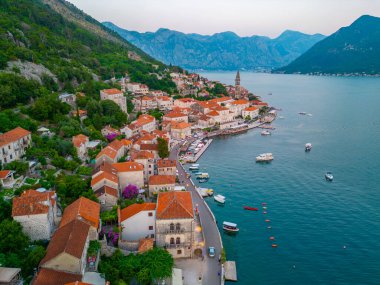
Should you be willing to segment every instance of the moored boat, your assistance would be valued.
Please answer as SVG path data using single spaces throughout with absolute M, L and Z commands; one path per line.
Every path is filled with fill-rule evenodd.
M 256 157 L 256 162 L 268 162 L 273 160 L 274 158 L 272 154 L 273 153 L 263 153 Z
M 237 233 L 239 231 L 239 227 L 238 229 L 237 224 L 229 222 L 224 221 L 223 224 L 223 230 L 228 231 L 226 232 Z
M 263 136 L 266 136 L 271 135 L 271 132 L 267 131 L 269 130 L 265 130 L 261 132 L 262 137 Z
M 207 173 L 198 173 L 200 174 L 196 174 L 196 179 L 209 179 L 209 174 Z
M 333 181 L 333 174 L 330 172 L 326 172 L 325 177 L 326 181 Z
M 246 206 L 242 207 L 246 210 L 257 211 L 258 211 L 258 208 L 254 207 Z
M 202 178 L 197 181 L 200 183 L 204 183 L 208 181 L 208 179 Z
M 199 170 L 199 164 L 192 164 L 189 168 L 189 170 L 194 171 Z
M 310 143 L 306 143 L 305 146 L 305 152 L 307 152 L 311 151 L 312 147 L 312 144 Z
M 226 197 L 219 194 L 214 196 L 214 200 L 219 203 L 224 204 L 225 202 Z

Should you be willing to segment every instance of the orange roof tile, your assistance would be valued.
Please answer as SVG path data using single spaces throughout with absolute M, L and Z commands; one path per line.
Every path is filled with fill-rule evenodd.
M 191 124 L 190 123 L 182 122 L 172 122 L 171 127 L 171 129 L 185 129 L 191 127 Z
M 41 266 L 50 260 L 56 257 L 62 253 L 66 253 L 75 257 L 81 259 L 83 252 L 85 249 L 87 239 L 90 227 L 90 225 L 83 221 L 78 219 L 75 219 L 68 223 L 63 226 L 59 227 L 52 237 L 50 242 L 47 248 L 45 257 L 41 260 L 40 265 Z
M 45 204 L 43 204 L 47 202 L 47 198 L 46 197 L 36 196 L 28 196 L 24 197 L 20 196 L 22 197 L 15 197 L 13 200 L 12 213 L 12 217 L 19 216 L 32 215 L 43 214 L 47 214 L 49 210 L 49 206 Z
M 218 106 L 219 105 L 214 102 L 210 100 L 211 101 L 198 101 L 198 103 L 201 107 L 205 108 L 209 108 Z
M 167 96 L 158 96 L 157 99 L 159 100 L 166 101 L 170 101 L 171 98 Z
M 138 251 L 139 253 L 143 253 L 152 249 L 153 249 L 154 241 L 154 239 L 152 238 L 147 238 L 145 239 L 141 239 L 139 242 Z
M 31 189 L 23 192 L 20 197 L 37 196 L 42 198 L 40 199 L 45 199 L 45 201 L 48 199 L 50 199 L 52 205 L 54 205 L 56 201 L 56 193 L 55 191 L 51 191 L 39 192 L 33 189 Z
M 133 162 L 124 162 L 120 163 L 114 163 L 113 166 L 118 172 L 130 172 L 139 171 L 143 171 L 144 167 L 141 163 Z
M 136 160 L 137 159 L 154 159 L 154 154 L 146 150 L 144 150 L 136 152 L 131 155 L 132 159 Z
M 119 196 L 118 190 L 112 187 L 106 186 L 102 186 L 102 187 L 94 191 L 95 195 L 98 197 L 104 194 L 107 194 L 118 198 Z
M 83 144 L 87 144 L 85 143 L 89 141 L 89 138 L 86 136 L 82 134 L 78 134 L 80 135 L 73 136 L 72 139 L 73 145 L 76 147 L 80 147 L 82 143 Z
M 4 179 L 8 177 L 7 176 L 12 172 L 9 170 L 4 170 L 0 171 L 0 179 Z
M 158 144 L 141 144 L 140 146 L 140 150 L 158 151 Z
M 58 285 L 64 285 L 70 282 L 74 282 L 78 280 L 82 280 L 82 275 L 69 273 L 45 268 L 41 268 L 38 273 L 32 284 L 35 285 L 49 285 L 53 284 Z
M 240 99 L 239 100 L 235 100 L 235 101 L 231 103 L 234 105 L 240 105 L 249 104 L 249 101 L 244 99 Z
M 253 106 L 249 107 L 248 107 L 243 110 L 247 111 L 253 111 L 258 110 L 258 108 Z
M 176 177 L 173 175 L 153 175 L 149 177 L 149 185 L 162 185 L 171 184 L 175 184 Z
M 112 147 L 114 150 L 119 151 L 122 147 L 123 149 L 124 145 L 120 140 L 116 139 L 112 141 L 107 147 Z
M 80 217 L 89 222 L 91 226 L 98 228 L 99 224 L 100 210 L 100 205 L 96 202 L 90 200 L 84 197 L 81 197 L 65 208 L 59 227 L 62 227 L 74 220 Z
M 91 187 L 92 187 L 98 183 L 103 180 L 108 180 L 117 184 L 118 184 L 118 179 L 117 175 L 112 174 L 112 173 L 107 172 L 103 172 L 93 178 L 91 181 Z
M 208 113 L 206 114 L 209 116 L 213 116 L 213 117 L 221 115 L 217 112 L 218 111 L 213 110 Z
M 136 123 L 140 126 L 153 122 L 156 119 L 152 116 L 147 114 L 144 114 L 140 115 L 138 119 L 137 118 Z
M 142 100 L 147 101 L 152 101 L 153 99 L 147 96 L 143 96 L 142 99 Z
M 176 160 L 165 159 L 161 159 L 157 161 L 157 166 L 158 168 L 165 167 L 176 167 Z
M 14 129 L 2 134 L 0 134 L 0 146 L 6 145 L 12 142 L 18 141 L 20 139 L 32 133 L 20 127 L 18 127 Z
M 120 211 L 120 220 L 121 222 L 133 216 L 142 211 L 154 211 L 156 208 L 156 204 L 154 203 L 144 203 L 140 204 L 136 203 L 137 204 L 133 204 L 125 208 Z
M 212 101 L 218 103 L 222 103 L 226 101 L 228 101 L 232 99 L 233 98 L 229 97 L 224 96 L 226 97 L 216 98 L 209 101 Z
M 123 146 L 128 147 L 132 145 L 132 141 L 126 139 L 122 139 L 121 142 L 125 145 Z
M 194 218 L 193 206 L 192 201 L 191 193 L 188 191 L 176 191 L 172 192 L 159 192 L 157 202 L 156 219 L 175 219 Z
M 123 93 L 122 91 L 115 88 L 111 88 L 113 89 L 108 89 L 100 90 L 103 92 L 107 94 L 108 95 L 113 95 Z
M 164 119 L 167 118 L 175 118 L 186 117 L 188 116 L 180 112 L 173 111 L 171 112 L 170 112 L 164 115 Z
M 104 155 L 107 156 L 113 160 L 116 158 L 117 154 L 117 152 L 111 147 L 108 146 L 106 147 L 100 152 L 98 154 L 96 157 L 96 159 L 98 159 L 102 156 Z

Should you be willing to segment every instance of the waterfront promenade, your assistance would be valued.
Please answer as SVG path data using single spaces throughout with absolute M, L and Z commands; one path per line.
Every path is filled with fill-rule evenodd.
M 179 178 L 188 191 L 191 191 L 194 205 L 198 207 L 199 216 L 202 223 L 202 230 L 204 234 L 205 240 L 204 253 L 205 257 L 202 268 L 203 272 L 202 280 L 201 284 L 208 285 L 220 285 L 221 283 L 222 268 L 217 257 L 221 254 L 222 246 L 219 230 L 218 229 L 213 215 L 208 208 L 206 203 L 196 190 L 190 178 L 187 178 L 185 171 L 178 159 L 178 155 L 180 146 L 177 145 L 172 148 L 170 155 L 170 159 L 176 160 Z M 215 247 L 217 255 L 213 258 L 208 257 L 207 250 L 211 246 Z

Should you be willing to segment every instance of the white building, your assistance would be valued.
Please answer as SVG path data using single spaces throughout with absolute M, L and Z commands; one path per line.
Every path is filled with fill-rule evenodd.
M 257 118 L 259 115 L 259 108 L 253 106 L 245 108 L 242 112 L 242 117 L 245 118 L 249 117 L 251 119 Z
M 149 177 L 149 194 L 152 195 L 156 195 L 160 192 L 165 191 L 174 191 L 176 176 L 174 175 L 154 175 Z
M 26 153 L 26 149 L 30 146 L 32 141 L 30 132 L 20 127 L 16 128 L 0 135 L 0 163 L 3 165 L 11 162 L 15 160 L 19 160 Z
M 119 181 L 119 187 L 122 191 L 127 185 L 131 184 L 135 185 L 140 188 L 144 186 L 144 167 L 142 164 L 135 162 L 124 162 L 120 163 L 114 163 L 113 166 L 117 171 L 117 173 Z
M 134 204 L 123 209 L 118 211 L 119 224 L 121 228 L 121 239 L 127 241 L 137 241 L 146 238 L 154 238 L 155 236 L 156 203 L 144 203 L 142 204 Z

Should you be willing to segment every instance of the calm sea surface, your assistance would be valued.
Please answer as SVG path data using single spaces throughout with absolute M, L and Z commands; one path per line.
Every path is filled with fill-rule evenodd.
M 286 118 L 274 121 L 275 129 L 270 137 L 262 137 L 259 130 L 252 130 L 245 134 L 215 140 L 199 162 L 204 171 L 210 172 L 211 180 L 204 185 L 227 197 L 226 206 L 219 206 L 211 199 L 207 200 L 217 219 L 219 226 L 225 221 L 236 222 L 241 230 L 235 237 L 221 233 L 228 260 L 237 260 L 238 284 L 380 284 L 380 79 L 368 78 L 343 78 L 261 74 L 241 72 L 241 84 L 272 105 L 283 110 L 278 115 Z M 235 73 L 203 73 L 207 78 L 233 84 Z M 262 152 L 272 152 L 275 158 L 271 164 L 255 164 L 255 157 Z M 326 170 L 334 173 L 334 181 L 330 184 L 323 179 Z M 310 153 L 304 153 L 304 144 L 310 141 L 314 147 Z M 259 212 L 243 211 L 244 205 L 259 207 Z M 267 215 L 263 214 L 261 202 L 267 202 Z M 299 111 L 310 112 L 313 116 L 300 116 Z M 271 248 L 272 243 L 278 244 L 278 248 Z M 273 235 L 276 241 L 268 240 Z M 264 221 L 270 218 L 270 224 Z

